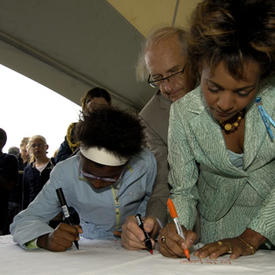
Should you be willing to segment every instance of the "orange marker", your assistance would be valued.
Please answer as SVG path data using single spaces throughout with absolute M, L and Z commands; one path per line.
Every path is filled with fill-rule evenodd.
M 169 211 L 170 215 L 173 219 L 176 226 L 177 232 L 180 237 L 182 237 L 183 240 L 185 240 L 185 239 L 181 226 L 179 222 L 177 213 L 174 205 L 172 200 L 169 197 L 167 203 L 167 204 Z M 189 249 L 184 249 L 184 253 L 188 260 L 189 262 L 190 260 L 190 258 Z

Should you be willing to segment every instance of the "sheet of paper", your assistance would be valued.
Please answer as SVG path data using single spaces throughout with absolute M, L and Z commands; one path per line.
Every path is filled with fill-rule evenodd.
M 161 255 L 158 251 L 154 250 L 154 256 L 145 250 L 139 251 L 129 251 L 121 247 L 120 241 L 109 241 L 81 239 L 79 242 L 80 250 L 77 250 L 74 246 L 69 250 L 65 252 L 55 253 L 40 249 L 31 251 L 24 250 L 14 243 L 11 236 L 0 236 L 0 274 L 75 274 L 81 275 L 96 274 L 108 275 L 125 274 L 141 275 L 154 274 L 176 274 L 190 274 L 194 275 L 198 274 L 211 275 L 215 274 L 224 275 L 241 274 L 246 275 L 260 274 L 271 275 L 275 275 L 275 251 L 258 251 L 255 255 L 251 256 L 241 257 L 236 260 L 230 260 L 228 254 L 215 260 L 205 259 L 201 260 L 191 254 L 191 261 L 189 262 L 185 259 L 177 259 L 167 258 Z

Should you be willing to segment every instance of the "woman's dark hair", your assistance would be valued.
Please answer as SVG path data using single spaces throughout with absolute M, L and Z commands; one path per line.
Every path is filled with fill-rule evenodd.
M 93 98 L 97 97 L 101 97 L 105 99 L 108 104 L 111 105 L 111 97 L 109 93 L 104 89 L 97 87 L 94 88 L 89 90 L 88 90 L 84 96 L 81 99 L 82 109 L 85 104 L 86 106 L 87 101 L 88 101 Z
M 196 66 L 192 69 L 198 71 L 203 62 L 209 64 L 212 71 L 222 60 L 225 64 L 229 73 L 237 79 L 243 78 L 244 61 L 251 59 L 255 61 L 261 66 L 262 77 L 266 77 L 274 73 L 275 69 L 274 63 L 275 51 L 275 0 L 205 0 L 198 4 L 192 15 L 190 31 L 188 39 L 188 54 L 192 64 Z
M 143 128 L 137 116 L 121 110 L 111 107 L 97 109 L 87 115 L 84 115 L 77 125 L 76 133 L 81 145 L 85 147 L 93 147 L 104 148 L 118 156 L 129 158 L 141 151 L 144 144 L 144 137 Z

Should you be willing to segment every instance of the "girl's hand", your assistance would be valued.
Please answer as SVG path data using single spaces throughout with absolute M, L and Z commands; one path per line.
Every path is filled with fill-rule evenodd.
M 73 242 L 79 240 L 79 234 L 83 232 L 80 226 L 78 225 L 69 225 L 64 223 L 60 223 L 57 227 L 52 233 L 44 235 L 39 237 L 37 243 L 38 247 L 57 252 L 65 251 L 72 246 Z

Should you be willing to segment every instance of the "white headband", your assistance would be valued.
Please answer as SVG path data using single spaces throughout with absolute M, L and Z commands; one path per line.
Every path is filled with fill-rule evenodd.
M 100 149 L 96 147 L 85 148 L 81 146 L 80 147 L 80 151 L 84 157 L 85 157 L 88 159 L 101 164 L 111 166 L 118 166 L 123 165 L 129 160 L 126 158 L 116 156 L 112 153 L 103 148 L 101 149 Z

